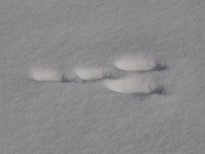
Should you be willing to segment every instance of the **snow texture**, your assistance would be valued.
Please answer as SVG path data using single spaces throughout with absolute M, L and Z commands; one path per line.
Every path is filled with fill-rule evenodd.
M 0 154 L 205 154 L 205 149 L 205 25 L 205 0 L 0 0 Z M 81 66 L 77 76 L 74 70 L 76 66 Z M 108 71 L 108 75 L 104 74 L 103 67 Z M 160 90 L 165 90 L 166 94 L 161 93 Z M 167 69 L 162 69 L 164 65 Z

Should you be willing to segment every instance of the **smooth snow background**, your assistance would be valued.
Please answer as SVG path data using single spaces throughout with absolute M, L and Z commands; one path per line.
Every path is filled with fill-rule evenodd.
M 0 154 L 7 154 L 126 154 L 204 154 L 205 148 L 205 45 L 205 0 L 95 0 L 0 0 Z M 44 82 L 37 82 L 30 79 L 27 74 L 34 68 L 51 68 L 75 77 L 72 71 L 75 66 L 100 67 L 110 68 L 114 74 L 127 75 L 127 72 L 120 72 L 114 68 L 112 64 L 115 59 L 124 55 L 133 54 L 138 52 L 150 54 L 168 66 L 166 70 L 145 72 L 153 76 L 160 76 L 166 84 L 166 88 L 171 92 L 166 95 L 157 95 L 139 96 L 114 93 L 104 88 L 100 82 L 78 83 Z

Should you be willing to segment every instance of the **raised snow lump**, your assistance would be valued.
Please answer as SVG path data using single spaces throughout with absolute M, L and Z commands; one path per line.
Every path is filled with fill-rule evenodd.
M 81 67 L 79 68 L 79 67 L 74 70 L 76 74 L 77 74 L 80 79 L 85 80 L 92 80 L 103 79 L 106 75 L 106 73 L 104 69 L 102 68 L 85 68 Z
M 151 70 L 155 68 L 156 68 L 157 65 L 155 61 L 150 57 L 143 55 L 139 55 L 135 56 L 127 55 L 129 56 L 124 56 L 120 58 L 113 62 L 114 66 L 121 70 L 128 71 L 144 71 Z
M 128 94 L 132 94 L 136 93 L 141 94 L 146 94 L 153 93 L 160 87 L 156 84 L 155 79 L 142 75 L 137 75 L 139 76 L 133 75 L 135 76 L 129 76 L 118 79 L 107 79 L 104 81 L 104 85 L 109 89 L 115 92 L 123 93 Z

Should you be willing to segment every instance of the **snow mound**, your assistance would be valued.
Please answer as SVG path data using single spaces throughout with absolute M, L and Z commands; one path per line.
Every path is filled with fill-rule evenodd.
M 106 74 L 105 70 L 102 68 L 76 68 L 74 71 L 78 76 L 80 79 L 85 80 L 94 80 L 101 79 L 105 78 Z
M 129 55 L 131 56 L 124 56 L 118 59 L 113 63 L 115 67 L 116 67 L 121 70 L 128 71 L 142 71 L 151 70 L 158 66 L 157 65 L 155 61 L 150 57 L 143 55 L 133 56 Z
M 159 87 L 159 86 L 160 85 L 156 84 L 155 79 L 148 77 L 144 75 L 135 76 L 137 75 L 133 76 L 129 76 L 122 78 L 114 80 L 115 79 L 107 79 L 104 81 L 104 85 L 109 89 L 115 92 L 123 93 L 127 94 L 131 94 L 135 93 L 144 94 L 154 93 Z
M 33 80 L 40 81 L 61 81 L 62 75 L 63 74 L 61 74 L 55 70 L 53 69 L 45 69 L 41 68 L 39 69 L 33 69 L 30 73 L 30 75 Z

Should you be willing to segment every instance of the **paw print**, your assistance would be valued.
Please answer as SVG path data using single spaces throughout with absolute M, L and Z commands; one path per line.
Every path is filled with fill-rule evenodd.
M 77 67 L 73 70 L 77 76 L 72 78 L 65 73 L 61 73 L 56 70 L 52 69 L 35 69 L 30 72 L 30 76 L 33 80 L 37 81 L 66 82 L 81 82 L 85 83 L 89 81 L 90 82 L 97 82 L 99 81 L 103 83 L 104 87 L 114 92 L 122 93 L 127 94 L 140 94 L 144 95 L 151 94 L 163 94 L 165 91 L 163 84 L 160 80 L 160 78 L 152 75 L 151 71 L 161 71 L 167 68 L 160 63 L 155 61 L 152 57 L 145 55 L 141 54 L 136 56 L 130 55 L 126 55 L 121 57 L 113 62 L 116 69 L 126 72 L 126 75 L 119 77 L 112 74 L 113 70 L 109 71 L 105 68 L 99 68 Z

